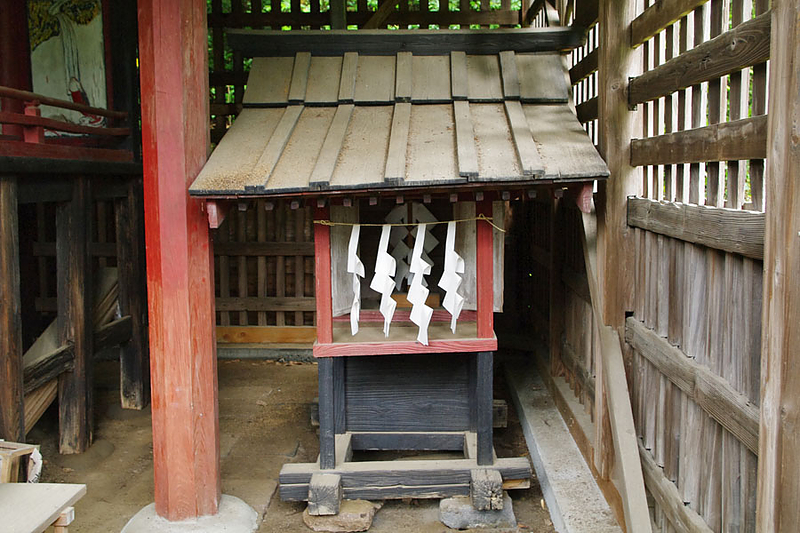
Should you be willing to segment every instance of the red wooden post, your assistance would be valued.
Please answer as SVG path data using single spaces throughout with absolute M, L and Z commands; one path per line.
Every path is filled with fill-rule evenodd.
M 0 85 L 25 90 L 31 90 L 30 60 L 27 27 L 27 2 L 2 2 L 0 10 L 0 71 Z M 22 113 L 24 109 L 24 103 L 19 100 L 7 98 L 0 98 L 0 109 L 11 112 Z M 2 125 L 2 134 L 17 136 L 22 139 L 22 127 L 18 125 Z
M 494 286 L 493 269 L 493 227 L 486 221 L 477 220 L 476 233 L 476 272 L 477 294 L 477 338 L 490 338 L 494 337 L 493 324 L 493 290 Z M 482 215 L 491 218 L 493 212 L 491 199 L 487 198 L 476 202 L 477 215 Z
M 36 143 L 44 143 L 44 128 L 40 126 L 23 126 L 23 139 L 25 142 Z M 29 102 L 25 105 L 24 114 L 28 116 L 34 116 L 38 117 L 41 116 L 41 111 L 38 102 Z
M 212 252 L 206 218 L 200 201 L 189 197 L 188 188 L 207 158 L 209 144 L 206 4 L 205 0 L 140 0 L 138 4 L 145 212 L 146 251 L 150 334 L 152 408 L 156 513 L 170 520 L 178 520 L 217 513 L 220 497 L 219 435 Z
M 315 260 L 315 283 L 317 343 L 332 343 L 333 339 L 332 332 L 332 316 L 331 253 L 330 226 L 315 223 L 314 228 Z M 315 207 L 315 220 L 329 220 L 330 207 Z

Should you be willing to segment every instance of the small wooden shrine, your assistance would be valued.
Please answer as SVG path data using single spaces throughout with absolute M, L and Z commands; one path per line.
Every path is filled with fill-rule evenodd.
M 580 125 L 569 102 L 569 85 L 560 51 L 573 34 L 524 30 L 509 32 L 454 31 L 426 32 L 303 32 L 302 38 L 280 32 L 230 32 L 232 45 L 254 58 L 242 111 L 190 188 L 191 195 L 205 199 L 210 225 L 217 228 L 229 206 L 255 198 L 292 198 L 293 205 L 310 204 L 315 208 L 315 256 L 317 339 L 312 352 L 319 362 L 320 454 L 318 463 L 285 465 L 280 474 L 280 495 L 285 500 L 308 501 L 311 514 L 336 514 L 340 498 L 434 498 L 471 494 L 477 509 L 501 508 L 503 489 L 527 487 L 531 472 L 528 458 L 497 458 L 492 446 L 493 354 L 497 347 L 492 314 L 503 310 L 503 229 L 507 202 L 574 187 L 591 191 L 591 182 L 609 175 L 606 167 Z M 350 461 L 356 450 L 463 450 L 463 459 L 400 461 Z

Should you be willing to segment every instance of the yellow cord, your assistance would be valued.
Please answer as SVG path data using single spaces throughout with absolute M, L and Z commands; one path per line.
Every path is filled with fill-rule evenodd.
M 314 220 L 314 223 L 326 226 L 353 226 L 357 225 L 367 227 L 374 227 L 393 226 L 402 227 L 418 225 L 422 223 L 413 223 L 409 224 L 399 223 L 365 223 L 361 224 L 342 222 L 333 222 L 329 220 Z M 465 222 L 482 220 L 487 222 L 494 228 L 499 231 L 505 233 L 505 230 L 493 223 L 493 219 L 482 214 L 475 216 L 477 217 L 452 220 L 448 221 L 437 221 L 424 224 L 429 225 L 445 224 L 451 222 Z

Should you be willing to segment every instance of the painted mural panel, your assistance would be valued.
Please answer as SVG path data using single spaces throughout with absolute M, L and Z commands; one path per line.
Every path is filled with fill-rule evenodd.
M 107 106 L 102 7 L 101 0 L 28 0 L 33 91 L 43 95 L 102 108 Z M 42 106 L 42 116 L 85 125 L 103 125 L 104 118 L 98 116 L 46 106 Z

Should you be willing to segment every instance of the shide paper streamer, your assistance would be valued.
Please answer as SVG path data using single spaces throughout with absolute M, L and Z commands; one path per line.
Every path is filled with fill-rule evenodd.
M 357 255 L 360 232 L 360 225 L 352 225 L 351 234 L 348 247 L 347 272 L 353 274 L 353 291 L 354 295 L 350 313 L 351 334 L 356 335 L 359 329 L 358 323 L 360 314 L 360 282 L 359 277 L 365 277 L 365 269 L 363 264 Z
M 463 274 L 465 270 L 465 263 L 462 257 L 455 252 L 455 236 L 456 222 L 452 221 L 448 223 L 445 247 L 445 258 L 443 274 L 438 284 L 445 292 L 443 303 L 443 307 L 451 314 L 451 330 L 455 335 L 457 320 L 463 307 L 465 299 L 457 291 L 462 282 L 462 277 L 458 274 Z
M 391 277 L 395 275 L 397 262 L 394 257 L 387 252 L 392 227 L 385 224 L 382 228 L 378 249 L 374 276 L 370 284 L 371 289 L 381 294 L 380 311 L 384 319 L 384 333 L 387 338 L 389 334 L 390 324 L 397 305 L 396 301 L 392 298 L 392 294 L 395 287 L 395 282 Z
M 410 314 L 410 320 L 419 327 L 417 340 L 424 345 L 428 345 L 428 328 L 434 309 L 426 305 L 429 290 L 423 284 L 423 276 L 430 274 L 432 265 L 423 260 L 424 243 L 426 232 L 426 223 L 418 226 L 414 248 L 412 253 L 409 271 L 413 276 L 407 297 L 412 306 Z

